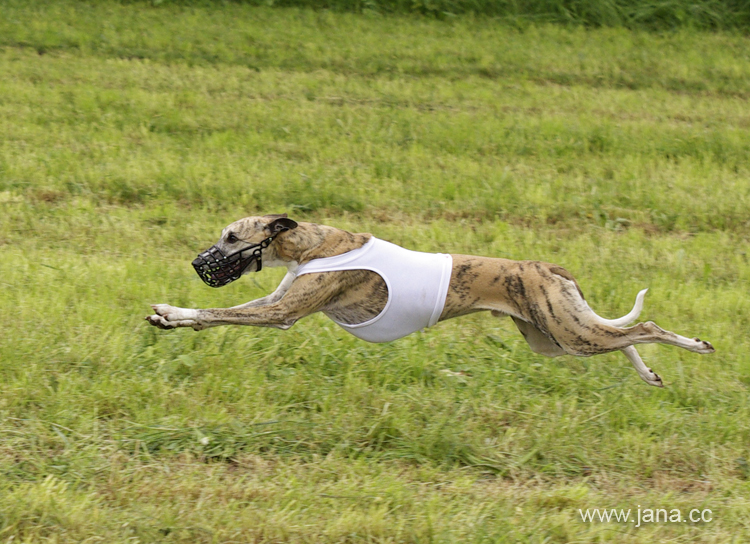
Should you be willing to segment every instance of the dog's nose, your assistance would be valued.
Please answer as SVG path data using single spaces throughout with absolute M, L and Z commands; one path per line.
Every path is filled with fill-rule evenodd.
M 205 264 L 205 260 L 200 256 L 197 257 L 197 258 L 192 261 L 192 266 L 195 267 L 199 267 L 204 264 Z

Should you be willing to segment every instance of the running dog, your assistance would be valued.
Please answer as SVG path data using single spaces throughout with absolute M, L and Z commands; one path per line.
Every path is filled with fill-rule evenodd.
M 274 293 L 239 306 L 217 309 L 183 309 L 164 304 L 153 305 L 154 314 L 145 318 L 150 324 L 162 329 L 189 327 L 198 330 L 221 325 L 250 325 L 288 329 L 301 318 L 320 311 L 353 335 L 371 342 L 389 342 L 448 319 L 487 310 L 495 317 L 510 316 L 533 351 L 551 357 L 563 355 L 588 356 L 619 350 L 629 359 L 642 379 L 650 385 L 663 387 L 662 379 L 643 363 L 634 345 L 661 342 L 704 354 L 715 352 L 710 342 L 678 335 L 647 322 L 625 327 L 639 317 L 647 289 L 638 293 L 633 310 L 620 319 L 602 319 L 589 306 L 573 276 L 561 266 L 537 261 L 520 261 L 464 255 L 429 254 L 407 250 L 366 233 L 355 234 L 329 226 L 293 221 L 284 214 L 240 219 L 224 229 L 218 243 L 198 256 L 192 263 L 199 276 L 211 287 L 220 287 L 264 266 L 286 266 L 287 273 Z

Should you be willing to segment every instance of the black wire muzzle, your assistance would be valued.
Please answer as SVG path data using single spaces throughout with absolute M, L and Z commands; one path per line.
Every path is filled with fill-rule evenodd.
M 262 253 L 280 233 L 290 229 L 284 228 L 258 243 L 246 247 L 226 256 L 221 249 L 215 245 L 198 255 L 192 264 L 200 278 L 208 285 L 212 287 L 222 287 L 240 278 L 244 272 L 253 262 L 257 261 L 257 267 L 256 271 L 260 271 L 262 267 Z M 243 258 L 241 254 L 252 251 L 248 257 Z

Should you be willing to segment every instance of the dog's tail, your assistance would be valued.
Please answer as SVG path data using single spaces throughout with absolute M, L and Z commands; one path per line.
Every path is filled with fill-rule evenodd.
M 626 315 L 620 318 L 611 320 L 605 319 L 598 316 L 602 323 L 608 325 L 615 327 L 623 327 L 631 323 L 636 320 L 642 311 L 644 299 L 648 289 L 645 289 L 640 291 L 637 295 L 635 304 L 632 310 Z

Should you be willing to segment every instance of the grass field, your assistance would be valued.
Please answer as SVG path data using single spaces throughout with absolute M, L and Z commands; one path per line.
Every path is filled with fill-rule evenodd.
M 54 2 L 40 4 L 1 0 L 0 16 L 0 542 L 327 542 L 738 543 L 750 540 L 750 360 L 748 356 L 750 197 L 750 38 L 682 31 L 664 35 L 609 29 L 587 31 L 549 26 L 516 27 L 466 18 L 444 21 L 225 5 L 216 9 Z M 217 291 L 204 286 L 189 264 L 197 252 L 213 244 L 223 226 L 244 215 L 285 212 L 296 218 L 370 233 L 414 249 L 552 261 L 574 272 L 594 310 L 609 318 L 627 313 L 639 288 L 650 287 L 643 316 L 668 329 L 713 341 L 718 353 L 707 357 L 664 346 L 643 346 L 642 355 L 668 385 L 663 390 L 645 386 L 622 355 L 550 359 L 533 354 L 510 322 L 479 314 L 450 321 L 391 344 L 375 345 L 356 340 L 319 315 L 304 320 L 288 331 L 230 328 L 160 332 L 142 321 L 152 302 L 205 308 L 239 304 L 273 290 L 283 271 L 267 270 Z M 598 508 L 712 510 L 710 523 L 583 523 L 579 510 Z

